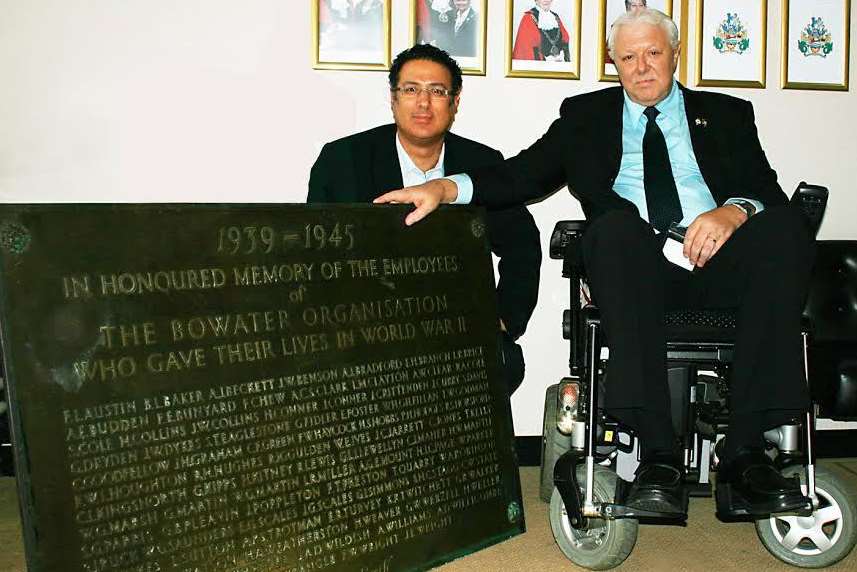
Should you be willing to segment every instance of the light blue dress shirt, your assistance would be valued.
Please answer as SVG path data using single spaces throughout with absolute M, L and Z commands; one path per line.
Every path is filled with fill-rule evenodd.
M 456 200 L 451 204 L 468 204 L 471 202 L 473 194 L 473 186 L 471 178 L 466 174 L 459 174 L 455 175 L 452 175 L 446 178 L 456 183 L 458 190 L 458 194 Z
M 438 161 L 432 169 L 424 172 L 414 163 L 402 145 L 397 134 L 395 139 L 398 158 L 404 187 L 419 185 L 434 179 L 442 178 L 444 175 L 445 142 L 442 146 Z
M 717 207 L 716 203 L 701 174 L 693 149 L 685 109 L 683 94 L 677 82 L 673 81 L 673 86 L 668 96 L 654 107 L 660 112 L 655 121 L 666 139 L 671 168 L 679 196 L 683 216 L 680 225 L 687 226 L 699 215 Z M 644 186 L 642 145 L 648 120 L 644 114 L 646 107 L 631 100 L 626 91 L 624 97 L 622 147 L 622 157 L 619 172 L 612 188 L 616 193 L 632 202 L 637 208 L 641 217 L 648 221 L 648 212 Z M 759 201 L 744 199 L 754 204 L 758 213 L 764 206 Z M 727 204 L 735 199 L 728 199 Z

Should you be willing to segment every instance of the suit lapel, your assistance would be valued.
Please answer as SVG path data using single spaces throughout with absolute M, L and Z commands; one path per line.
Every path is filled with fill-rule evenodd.
M 603 155 L 606 166 L 609 170 L 611 177 L 615 177 L 620 168 L 623 149 L 622 141 L 623 129 L 623 120 L 624 98 L 622 88 L 616 88 L 607 102 L 607 106 L 604 115 L 605 119 L 600 128 L 603 134 L 605 145 Z
M 402 188 L 403 183 L 395 140 L 396 134 L 395 125 L 390 125 L 388 129 L 381 130 L 371 149 L 372 179 L 372 190 L 378 194 Z
M 715 192 L 715 187 L 717 180 L 718 167 L 716 163 L 716 154 L 712 152 L 711 130 L 716 126 L 710 124 L 712 118 L 708 117 L 703 103 L 697 93 L 680 86 L 683 91 L 686 115 L 694 154 L 701 174 L 713 196 L 717 196 Z
M 445 176 L 462 173 L 465 169 L 461 164 L 459 155 L 457 142 L 455 139 L 456 136 L 451 133 L 447 132 L 444 141 L 444 160 L 443 167 Z

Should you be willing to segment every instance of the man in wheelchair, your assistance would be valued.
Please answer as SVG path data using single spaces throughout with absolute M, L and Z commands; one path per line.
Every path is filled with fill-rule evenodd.
M 812 445 L 814 419 L 804 372 L 806 337 L 801 330 L 801 315 L 815 249 L 807 218 L 786 198 L 760 145 L 751 103 L 724 94 L 688 90 L 673 79 L 679 56 L 678 32 L 672 20 L 654 9 L 620 15 L 611 29 L 608 46 L 622 86 L 567 98 L 547 132 L 529 147 L 501 164 L 383 194 L 375 203 L 414 203 L 404 222 L 413 225 L 443 203 L 474 203 L 497 209 L 542 198 L 565 184 L 581 204 L 589 224 L 577 242 L 598 315 L 583 312 L 581 320 L 569 320 L 573 376 L 578 382 L 575 425 L 569 449 L 558 457 L 552 474 L 551 525 L 559 547 L 573 562 L 597 570 L 619 565 L 632 550 L 640 517 L 683 522 L 687 515 L 687 480 L 708 483 L 708 435 L 675 431 L 666 354 L 674 345 L 667 322 L 678 308 L 703 313 L 732 309 L 727 417 L 713 433 L 728 425 L 726 438 L 718 443 L 717 512 L 723 520 L 754 518 L 761 542 L 777 557 L 796 566 L 821 567 L 845 557 L 857 541 L 853 501 L 835 478 L 814 468 Z M 600 446 L 610 429 L 601 423 L 598 385 L 604 379 L 604 409 L 638 437 L 640 461 L 628 483 L 599 463 L 618 467 L 623 455 L 605 458 Z M 776 465 L 766 453 L 765 430 L 781 425 Z M 603 333 L 609 349 L 609 367 L 602 377 L 598 337 Z M 803 420 L 805 438 L 802 449 L 794 418 Z M 705 396 L 694 401 L 698 409 L 718 402 Z M 677 441 L 689 436 L 702 442 L 702 449 Z M 794 468 L 805 463 L 805 491 Z M 587 355 L 584 366 L 576 369 L 575 353 Z M 612 444 L 626 456 L 629 447 Z
M 674 80 L 680 49 L 675 23 L 659 11 L 648 9 L 621 15 L 611 29 L 608 46 L 622 85 L 565 99 L 559 117 L 536 143 L 497 167 L 484 169 L 385 194 L 375 202 L 409 202 L 418 207 L 405 218 L 408 225 L 418 221 L 442 202 L 472 202 L 493 208 L 541 198 L 564 183 L 580 201 L 590 224 L 582 239 L 584 265 L 610 349 L 610 369 L 605 398 L 606 410 L 636 432 L 642 448 L 640 464 L 625 503 L 632 508 L 685 518 L 687 507 L 683 461 L 671 419 L 667 384 L 665 312 L 677 308 L 737 308 L 737 325 L 732 372 L 729 429 L 718 477 L 719 512 L 756 515 L 805 509 L 810 506 L 797 481 L 782 477 L 764 450 L 763 432 L 800 415 L 809 406 L 808 390 L 802 373 L 800 319 L 814 252 L 813 242 L 800 213 L 789 204 L 761 147 L 751 103 L 718 93 L 690 91 Z M 671 226 L 685 227 L 683 242 L 674 244 L 667 236 Z

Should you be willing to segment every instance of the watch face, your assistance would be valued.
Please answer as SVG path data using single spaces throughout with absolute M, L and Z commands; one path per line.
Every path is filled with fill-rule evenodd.
M 754 215 L 756 210 L 755 207 L 751 202 L 740 200 L 739 201 L 735 201 L 732 203 L 744 210 L 748 217 Z

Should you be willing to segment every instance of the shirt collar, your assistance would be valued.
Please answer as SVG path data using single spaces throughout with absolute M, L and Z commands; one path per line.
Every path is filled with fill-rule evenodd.
M 667 117 L 675 117 L 680 111 L 681 90 L 679 89 L 677 81 L 673 78 L 672 87 L 668 96 L 654 106 L 659 112 Z M 630 120 L 635 124 L 641 120 L 646 107 L 631 100 L 627 92 L 623 88 L 625 118 Z
M 439 157 L 436 165 L 424 173 L 412 160 L 400 142 L 398 132 L 395 138 L 396 146 L 400 167 L 403 173 L 410 172 L 417 172 L 421 175 L 425 176 L 431 172 L 439 169 L 443 171 L 444 160 L 445 156 L 445 142 L 443 143 Z M 443 172 L 441 172 L 441 176 L 443 176 Z
M 468 17 L 472 7 L 468 7 L 464 12 L 457 12 L 456 17 L 456 24 L 459 25 Z

